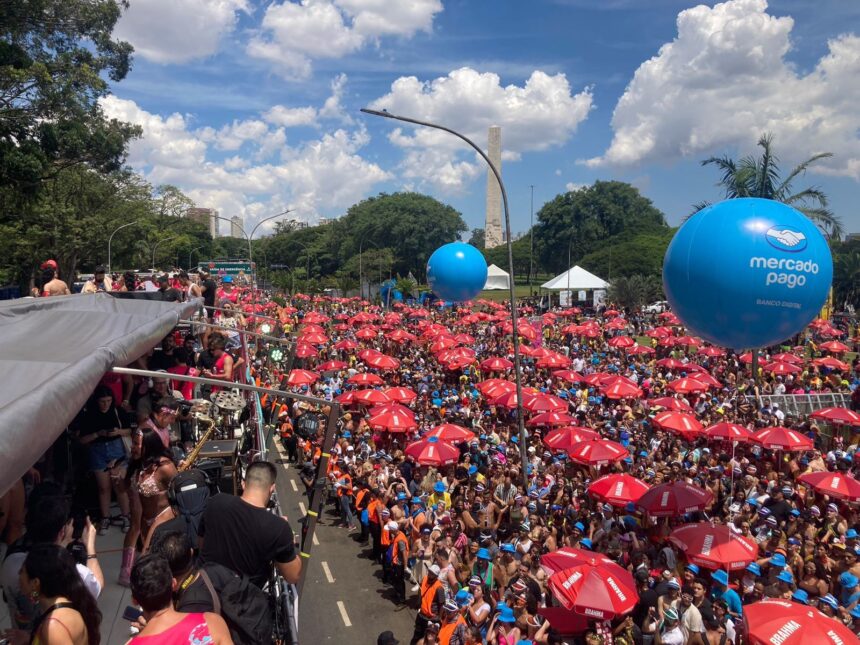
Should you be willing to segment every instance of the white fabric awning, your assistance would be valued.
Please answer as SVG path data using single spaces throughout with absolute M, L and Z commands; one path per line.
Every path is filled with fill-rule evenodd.
M 176 326 L 179 320 L 189 315 L 202 304 L 200 300 L 187 303 L 115 298 L 107 294 L 95 294 L 16 300 L 0 302 L 0 369 L 4 375 L 0 389 L 0 494 L 4 493 L 48 449 L 81 409 L 106 371 L 113 367 L 127 365 L 153 347 Z
M 567 271 L 553 278 L 542 285 L 542 288 L 550 290 L 583 290 L 606 289 L 609 287 L 609 283 L 578 266 L 575 266 Z
M 487 280 L 483 290 L 495 290 L 510 289 L 510 274 L 494 264 L 491 264 L 488 268 Z

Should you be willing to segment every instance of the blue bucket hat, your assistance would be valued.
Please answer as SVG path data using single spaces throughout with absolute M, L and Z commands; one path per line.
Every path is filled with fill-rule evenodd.
M 790 584 L 794 581 L 792 574 L 788 570 L 784 569 L 777 575 L 777 580 Z
M 802 589 L 798 589 L 793 592 L 792 596 L 792 600 L 800 603 L 805 605 L 808 604 L 808 595 L 806 591 Z
M 723 570 L 715 570 L 711 575 L 712 579 L 719 584 L 724 586 L 728 586 L 729 582 L 728 574 Z
M 780 553 L 775 553 L 769 561 L 771 565 L 782 568 L 786 566 L 786 561 L 784 556 Z
M 754 562 L 749 564 L 745 569 L 756 576 L 761 576 L 762 574 L 760 566 Z
M 835 597 L 831 593 L 819 598 L 819 603 L 823 603 L 829 605 L 832 609 L 837 610 L 838 608 L 838 602 Z
M 504 543 L 500 546 L 500 550 L 503 552 L 512 553 L 516 553 L 516 549 L 513 544 L 509 543 Z
M 434 486 L 433 490 L 437 493 L 442 493 L 446 492 L 446 488 L 443 482 L 439 481 L 437 481 Z
M 588 538 L 583 538 L 580 542 L 581 547 L 588 550 L 593 550 L 593 545 L 592 541 Z
M 858 532 L 853 528 L 849 528 L 844 536 L 848 539 L 853 539 L 858 537 Z
M 852 589 L 858 585 L 858 578 L 849 572 L 846 571 L 839 576 L 839 581 L 843 589 Z
M 489 550 L 485 548 L 480 548 L 477 553 L 477 558 L 484 560 L 491 560 L 491 556 Z
M 686 566 L 686 569 L 697 575 L 699 574 L 700 570 L 698 566 L 692 563 L 691 563 Z

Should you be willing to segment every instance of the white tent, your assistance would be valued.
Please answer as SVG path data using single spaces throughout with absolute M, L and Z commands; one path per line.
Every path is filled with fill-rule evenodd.
M 495 290 L 510 289 L 510 274 L 494 264 L 491 264 L 488 268 L 487 280 L 483 290 Z
M 594 275 L 578 266 L 575 266 L 567 271 L 555 277 L 542 285 L 542 288 L 550 290 L 569 290 L 574 291 L 585 290 L 606 289 L 609 287 L 609 283 Z

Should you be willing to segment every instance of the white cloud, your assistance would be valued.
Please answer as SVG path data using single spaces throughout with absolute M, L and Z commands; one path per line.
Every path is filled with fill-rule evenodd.
M 792 18 L 768 15 L 766 0 L 731 0 L 711 7 L 701 5 L 681 12 L 677 18 L 678 36 L 660 48 L 659 53 L 639 67 L 613 112 L 613 141 L 603 156 L 585 161 L 590 166 L 638 164 L 644 162 L 707 154 L 728 146 L 739 146 L 749 151 L 763 132 L 773 132 L 777 149 L 787 163 L 826 150 L 836 154 L 817 170 L 860 179 L 860 112 L 855 108 L 860 101 L 860 37 L 846 34 L 828 42 L 829 51 L 809 74 L 801 75 L 786 57 L 791 48 Z
M 470 68 L 462 68 L 429 82 L 423 82 L 415 77 L 402 77 L 393 82 L 389 93 L 371 103 L 371 108 L 442 124 L 461 132 L 482 146 L 486 146 L 488 126 L 497 125 L 502 129 L 503 161 L 518 160 L 523 152 L 539 151 L 564 144 L 586 118 L 592 106 L 592 97 L 589 87 L 574 96 L 564 74 L 551 75 L 535 70 L 522 87 L 514 85 L 502 86 L 498 74 L 478 72 Z M 463 161 L 464 144 L 450 134 L 427 128 L 407 129 L 397 126 L 388 137 L 393 144 L 406 150 L 403 175 L 408 178 L 421 178 L 445 192 L 458 192 L 467 182 L 486 171 L 484 163 L 469 155 L 469 162 Z
M 332 215 L 372 193 L 376 185 L 390 178 L 388 173 L 359 154 L 369 144 L 369 136 L 363 127 L 349 131 L 342 129 L 292 146 L 288 145 L 284 128 L 255 119 L 234 122 L 219 128 L 189 128 L 189 117 L 177 114 L 163 116 L 147 112 L 131 101 L 109 96 L 100 102 L 107 116 L 138 124 L 143 127 L 143 136 L 131 144 L 129 161 L 154 184 L 170 183 L 179 186 L 200 205 L 218 207 L 225 216 L 242 215 L 251 228 L 261 217 L 289 208 L 295 209 L 295 216 L 312 222 L 322 214 Z M 226 158 L 214 153 L 220 150 L 238 150 L 237 154 Z
M 118 22 L 114 30 L 114 36 L 131 43 L 135 49 L 135 54 L 152 61 L 163 64 L 184 62 L 209 56 L 217 52 L 223 38 L 235 29 L 239 11 L 248 11 L 247 0 L 133 0 Z
M 575 192 L 583 189 L 588 187 L 588 184 L 572 182 L 566 182 L 565 187 L 566 191 L 571 192 Z
M 267 122 L 285 127 L 309 126 L 316 125 L 317 110 L 312 107 L 290 108 L 280 105 L 276 105 L 264 113 L 264 118 Z
M 382 37 L 389 36 L 410 37 L 420 30 L 430 30 L 435 14 L 442 10 L 441 0 L 411 0 L 407 2 L 392 2 L 388 0 L 303 0 L 299 2 L 285 1 L 270 4 L 267 8 L 260 29 L 250 40 L 247 49 L 249 55 L 272 62 L 277 72 L 286 77 L 300 79 L 310 76 L 313 59 L 337 59 L 354 52 Z

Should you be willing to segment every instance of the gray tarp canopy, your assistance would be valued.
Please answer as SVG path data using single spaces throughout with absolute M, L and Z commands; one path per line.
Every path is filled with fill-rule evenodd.
M 105 372 L 113 367 L 127 365 L 155 346 L 183 318 L 200 306 L 201 302 L 179 303 L 114 298 L 106 294 L 96 294 L 17 300 L 0 302 L 0 420 L 0 494 L 4 493 L 49 448 L 86 402 Z

